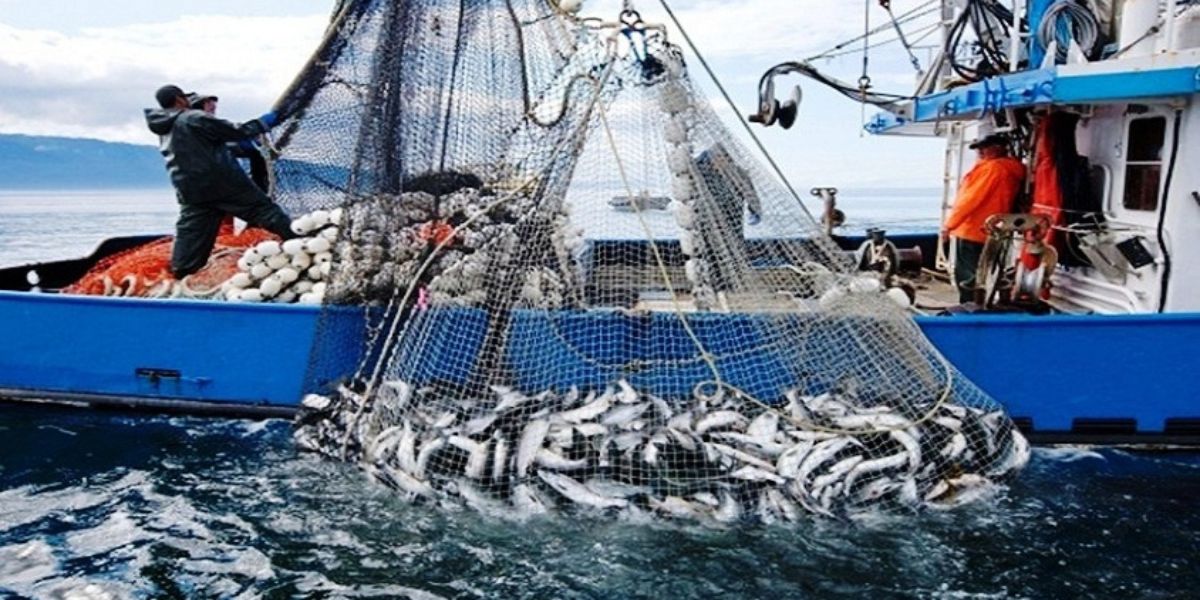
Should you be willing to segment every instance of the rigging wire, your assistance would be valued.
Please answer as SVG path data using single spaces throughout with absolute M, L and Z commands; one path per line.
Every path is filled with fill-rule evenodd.
M 897 17 L 896 21 L 901 24 L 907 23 L 931 14 L 935 14 L 940 13 L 941 9 L 940 5 L 932 8 L 927 8 L 933 5 L 939 4 L 939 0 L 931 0 L 920 5 Z M 810 61 L 825 58 L 827 54 L 844 51 L 851 45 L 861 40 L 863 36 L 857 36 L 842 42 L 818 54 L 809 57 L 805 60 Z M 869 31 L 870 35 L 881 33 L 893 26 L 889 23 L 875 27 Z

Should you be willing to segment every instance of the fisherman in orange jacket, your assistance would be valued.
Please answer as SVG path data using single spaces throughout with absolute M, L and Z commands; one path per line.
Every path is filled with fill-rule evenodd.
M 1026 176 L 1026 169 L 1021 161 L 1009 155 L 1009 142 L 1007 136 L 993 133 L 968 146 L 978 152 L 978 161 L 961 182 L 955 202 L 943 226 L 943 235 L 955 237 L 954 281 L 959 290 L 960 302 L 964 303 L 973 300 L 976 273 L 987 236 L 984 224 L 991 215 L 1010 213 Z

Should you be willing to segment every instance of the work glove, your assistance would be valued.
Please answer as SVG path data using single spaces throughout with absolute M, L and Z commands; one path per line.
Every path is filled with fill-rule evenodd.
M 263 114 L 259 119 L 268 129 L 273 128 L 279 121 L 278 115 L 273 111 Z
M 247 153 L 255 153 L 258 151 L 258 147 L 254 139 L 245 139 L 238 142 L 237 145 L 239 149 Z

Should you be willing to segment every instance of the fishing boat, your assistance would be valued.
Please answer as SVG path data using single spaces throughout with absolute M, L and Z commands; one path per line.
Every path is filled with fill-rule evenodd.
M 1009 235 L 993 263 L 988 298 L 966 311 L 947 298 L 952 289 L 927 275 L 950 265 L 938 233 L 893 235 L 884 240 L 896 249 L 896 276 L 909 282 L 923 313 L 914 318 L 929 340 L 964 374 L 1001 403 L 1035 442 L 1200 443 L 1200 406 L 1188 392 L 1200 360 L 1195 341 L 1200 331 L 1200 242 L 1193 225 L 1200 220 L 1200 185 L 1195 168 L 1200 130 L 1196 93 L 1200 90 L 1200 19 L 1193 3 L 1128 1 L 1120 4 L 1110 27 L 1119 33 L 1113 54 L 1088 61 L 1069 48 L 1063 65 L 1049 59 L 1036 34 L 1010 43 L 1009 68 L 966 82 L 952 81 L 952 61 L 945 52 L 913 96 L 869 99 L 886 110 L 866 125 L 873 134 L 937 135 L 947 140 L 945 198 L 948 205 L 970 162 L 968 144 L 989 132 L 1020 132 L 1019 124 L 1032 113 L 1055 111 L 1077 116 L 1078 153 L 1089 160 L 1088 175 L 1097 183 L 1091 227 L 1064 232 L 1087 240 L 1079 264 L 1044 264 L 1019 273 L 1014 262 L 1023 243 Z M 0 318 L 8 334 L 0 352 L 0 395 L 4 398 L 222 414 L 285 416 L 297 411 L 303 395 L 346 378 L 362 360 L 361 339 L 369 308 L 69 296 L 56 293 L 101 261 L 153 237 L 107 239 L 90 257 L 0 269 Z M 588 239 L 584 272 L 636 268 L 629 258 L 650 253 L 643 240 Z M 813 190 L 824 200 L 831 237 L 849 254 L 881 242 L 879 234 L 836 235 L 833 190 Z M 764 86 L 760 121 L 794 119 L 795 103 L 776 103 L 772 86 Z M 1051 3 L 1016 0 L 1012 13 L 1036 32 Z M 947 40 L 976 3 L 961 9 L 946 1 L 941 8 Z M 319 334 L 323 344 L 344 344 L 345 351 L 326 353 L 336 359 L 312 360 L 313 338 Z M 683 268 L 679 250 L 660 243 L 668 265 Z M 799 63 L 786 63 L 763 79 L 770 82 Z M 593 289 L 593 293 L 617 296 L 630 290 Z

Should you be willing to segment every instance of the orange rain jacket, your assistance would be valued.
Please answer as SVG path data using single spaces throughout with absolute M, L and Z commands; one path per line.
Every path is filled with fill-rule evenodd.
M 1027 171 L 1022 162 L 1012 156 L 980 160 L 965 177 L 961 183 L 955 203 L 944 225 L 951 236 L 966 240 L 982 243 L 988 239 L 983 223 L 992 215 L 1010 213 Z

